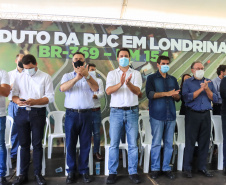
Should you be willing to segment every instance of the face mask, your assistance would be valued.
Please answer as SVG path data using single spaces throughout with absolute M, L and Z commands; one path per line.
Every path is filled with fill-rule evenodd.
M 122 67 L 127 67 L 129 64 L 129 58 L 123 57 L 124 58 L 120 58 L 119 61 L 119 65 Z
M 85 63 L 79 60 L 75 62 L 74 63 L 75 68 L 85 65 L 83 64 Z
M 195 77 L 200 80 L 204 77 L 204 70 L 196 70 L 195 73 Z
M 93 76 L 96 76 L 96 71 L 90 71 L 89 74 Z
M 30 68 L 32 69 L 24 69 L 24 71 L 27 75 L 32 76 L 36 73 L 35 68 Z
M 161 72 L 163 73 L 167 73 L 169 71 L 170 67 L 167 65 L 161 65 Z
M 24 68 L 23 65 L 23 64 L 20 60 L 18 63 L 18 67 L 22 69 Z

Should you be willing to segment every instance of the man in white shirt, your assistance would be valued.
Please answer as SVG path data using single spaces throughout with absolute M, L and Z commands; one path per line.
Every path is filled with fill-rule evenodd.
M 130 56 L 130 52 L 127 48 L 123 48 L 118 51 L 117 55 L 117 59 L 119 63 L 119 68 L 109 72 L 107 76 L 106 87 L 106 93 L 111 96 L 111 100 L 110 105 L 111 109 L 110 114 L 110 129 L 109 131 L 111 140 L 109 152 L 109 164 L 108 162 L 109 170 L 109 176 L 107 180 L 107 184 L 112 184 L 116 182 L 118 164 L 119 162 L 119 144 L 123 125 L 125 125 L 126 135 L 127 133 L 128 149 L 128 165 L 129 177 L 133 183 L 141 183 L 138 173 L 137 175 L 138 153 L 137 141 L 138 131 L 138 120 L 139 116 L 138 99 L 138 95 L 140 94 L 142 85 L 142 80 L 140 72 L 132 69 L 129 66 Z
M 6 173 L 6 157 L 7 155 L 5 143 L 5 137 L 6 119 L 6 112 L 5 97 L 7 97 L 8 96 L 10 92 L 9 77 L 6 71 L 0 69 L 0 185 L 7 185 L 7 182 L 5 177 Z
M 18 107 L 18 105 L 12 101 L 12 90 L 15 79 L 22 74 L 23 70 L 23 68 L 22 59 L 24 55 L 22 54 L 18 54 L 16 57 L 15 62 L 17 65 L 16 69 L 12 70 L 13 71 L 8 72 L 8 74 L 10 78 L 10 83 L 11 89 L 10 93 L 8 97 L 8 99 L 10 102 L 8 108 L 8 115 L 15 119 L 15 117 Z M 13 162 L 16 161 L 17 155 L 17 151 L 19 144 L 17 131 L 16 124 L 13 124 L 11 135 L 11 142 L 12 146 L 11 151 L 11 158 Z
M 93 99 L 94 103 L 94 107 L 92 109 L 92 127 L 94 142 L 94 156 L 98 161 L 102 161 L 104 158 L 100 155 L 99 151 L 100 145 L 100 135 L 101 117 L 101 107 L 100 100 L 104 95 L 104 89 L 102 80 L 99 78 L 97 78 L 97 82 L 99 87 L 98 91 L 94 92 Z M 88 69 L 89 73 L 90 74 L 94 74 L 92 75 L 96 76 L 96 65 L 94 64 L 89 63 Z
M 30 159 L 30 148 L 31 142 L 33 147 L 33 156 L 34 172 L 36 180 L 39 185 L 45 185 L 46 183 L 45 179 L 41 176 L 43 148 L 42 147 L 42 141 L 44 133 L 44 129 L 46 121 L 46 108 L 48 104 L 54 101 L 54 96 L 53 85 L 51 77 L 47 74 L 38 69 L 36 60 L 33 55 L 28 54 L 23 57 L 22 60 L 24 71 L 14 82 L 12 96 L 12 100 L 19 106 L 15 118 L 15 123 L 17 127 L 18 135 L 19 142 L 21 147 L 21 157 L 20 174 L 18 178 L 13 182 L 13 185 L 20 185 L 26 183 L 28 180 L 28 174 Z
M 80 150 L 78 170 L 79 174 L 82 175 L 83 180 L 86 184 L 92 181 L 92 180 L 88 173 L 89 169 L 88 168 L 89 155 L 91 143 L 92 129 L 92 120 L 91 115 L 94 104 L 93 99 L 93 92 L 99 90 L 98 85 L 96 81 L 95 82 L 96 77 L 89 74 L 88 69 L 85 62 L 84 54 L 80 52 L 76 52 L 73 56 L 72 64 L 74 71 L 70 73 L 66 73 L 62 78 L 61 83 L 60 90 L 65 93 L 65 101 L 64 105 L 66 109 L 65 126 L 67 157 L 66 156 L 68 168 L 67 170 L 68 174 L 66 181 L 67 184 L 75 183 L 76 179 L 75 173 L 77 172 L 76 157 L 76 146 L 79 136 L 80 146 Z

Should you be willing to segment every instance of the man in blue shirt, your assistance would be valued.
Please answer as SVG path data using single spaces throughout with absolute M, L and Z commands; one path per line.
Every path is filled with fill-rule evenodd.
M 165 56 L 158 56 L 157 63 L 158 71 L 152 75 L 148 76 L 146 84 L 146 94 L 149 100 L 149 109 L 150 121 L 153 139 L 152 138 L 151 157 L 151 178 L 155 179 L 158 178 L 160 170 L 160 160 L 161 144 L 162 138 L 164 143 L 164 153 L 162 170 L 168 178 L 173 179 L 176 177 L 171 171 L 171 167 L 169 165 L 171 158 L 173 150 L 172 146 L 173 144 L 173 137 L 175 126 L 176 115 L 175 102 L 180 100 L 179 90 L 179 86 L 177 82 L 176 78 L 168 74 L 169 68 L 170 58 Z
M 207 177 L 211 177 L 213 176 L 206 168 L 206 161 L 208 153 L 210 138 L 211 127 L 211 123 L 210 110 L 212 109 L 211 102 L 216 103 L 218 99 L 217 93 L 212 82 L 204 77 L 204 65 L 199 61 L 197 61 L 191 64 L 191 71 L 193 74 L 193 76 L 185 81 L 183 85 L 183 92 L 182 94 L 187 108 L 185 118 L 185 140 L 184 163 L 184 170 L 186 178 L 191 178 L 192 176 L 191 169 L 192 171 L 192 162 L 195 145 L 196 140 L 198 143 L 198 169 L 200 173 Z
M 212 81 L 215 89 L 216 89 L 218 97 L 218 102 L 214 103 L 213 106 L 213 115 L 221 115 L 221 111 L 222 99 L 220 95 L 220 85 L 221 81 L 226 74 L 226 65 L 220 65 L 217 69 L 217 73 L 218 77 L 214 78 Z
M 70 73 L 66 73 L 62 78 L 61 83 L 60 90 L 65 93 L 65 101 L 64 105 L 66 109 L 65 126 L 66 141 L 67 155 L 67 160 L 68 170 L 67 168 L 68 176 L 65 183 L 69 184 L 73 183 L 77 180 L 75 174 L 77 170 L 76 163 L 76 146 L 79 135 L 80 145 L 79 167 L 78 172 L 83 176 L 83 181 L 87 183 L 92 180 L 88 173 L 88 165 L 90 148 L 91 144 L 92 128 L 92 120 L 91 115 L 94 104 L 93 99 L 93 92 L 98 90 L 98 85 L 95 79 L 94 74 L 92 77 L 88 72 L 88 66 L 85 67 L 85 61 L 84 54 L 80 52 L 76 52 L 73 56 L 73 60 L 72 64 L 74 69 L 74 71 Z

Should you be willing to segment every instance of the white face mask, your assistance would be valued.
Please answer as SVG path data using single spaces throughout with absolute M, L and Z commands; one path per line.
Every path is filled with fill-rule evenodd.
M 27 75 L 32 76 L 36 73 L 35 68 L 30 68 L 32 69 L 24 69 L 24 71 Z
M 195 77 L 200 80 L 204 77 L 204 70 L 196 70 L 195 73 Z
M 96 71 L 89 71 L 89 74 L 93 76 L 96 76 Z

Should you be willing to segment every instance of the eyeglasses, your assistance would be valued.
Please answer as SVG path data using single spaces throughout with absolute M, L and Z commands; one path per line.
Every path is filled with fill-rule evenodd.
M 199 70 L 204 70 L 204 68 L 194 68 L 192 69 Z

